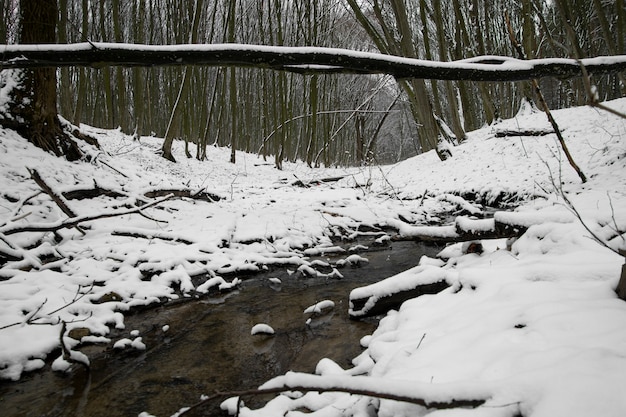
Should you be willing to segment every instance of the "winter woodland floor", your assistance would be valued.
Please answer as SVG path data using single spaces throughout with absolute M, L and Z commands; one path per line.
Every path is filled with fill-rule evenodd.
M 182 146 L 174 150 L 179 163 L 171 164 L 156 155 L 161 139 L 142 137 L 138 142 L 120 132 L 81 127 L 99 139 L 102 150 L 89 148 L 90 162 L 70 163 L 43 153 L 9 130 L 0 130 L 0 378 L 17 381 L 27 372 L 63 372 L 90 362 L 80 349 L 87 344 L 109 344 L 124 349 L 146 349 L 140 335 L 111 340 L 111 328 L 124 329 L 126 311 L 154 303 L 200 296 L 237 287 L 240 274 L 278 267 L 291 268 L 296 276 L 314 275 L 341 280 L 341 261 L 327 264 L 311 261 L 311 256 L 338 251 L 336 240 L 370 234 L 382 244 L 394 239 L 468 240 L 468 236 L 485 237 L 503 227 L 516 229 L 522 237 L 482 240 L 482 252 L 468 251 L 468 243 L 452 243 L 436 258 L 422 257 L 420 265 L 380 283 L 355 289 L 351 296 L 372 303 L 403 289 L 443 281 L 445 290 L 413 298 L 383 316 L 375 333 L 360 340 L 364 350 L 347 370 L 321 356 L 315 374 L 289 373 L 266 382 L 262 388 L 286 390 L 260 409 L 241 407 L 239 416 L 313 415 L 330 416 L 622 416 L 626 411 L 626 303 L 615 294 L 624 258 L 611 251 L 626 247 L 626 120 L 595 109 L 584 107 L 554 112 L 572 153 L 590 181 L 583 185 L 562 155 L 553 135 L 521 136 L 510 132 L 550 129 L 544 114 L 530 112 L 474 132 L 442 163 L 432 151 L 394 165 L 346 169 L 310 169 L 302 164 L 287 164 L 280 172 L 257 156 L 237 153 L 238 164 L 228 164 L 229 149 L 209 148 L 207 162 L 184 158 Z M 366 255 L 344 255 L 342 263 L 365 262 Z M 224 401 L 222 408 L 236 414 L 237 399 Z M 626 99 L 606 103 L 624 113 Z M 377 393 L 373 396 L 352 395 L 341 390 Z M 57 199 L 42 191 L 41 182 L 48 185 Z M 327 301 L 316 308 L 340 308 Z M 163 415 L 163 410 L 146 410 L 146 414 Z M 358 316 L 363 309 L 352 307 L 351 314 Z M 399 395 L 405 402 L 384 398 Z M 254 332 L 273 330 L 260 326 Z

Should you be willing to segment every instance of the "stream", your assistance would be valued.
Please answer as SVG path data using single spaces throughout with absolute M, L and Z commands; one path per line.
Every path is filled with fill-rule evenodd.
M 377 320 L 351 321 L 348 317 L 348 297 L 351 289 L 378 281 L 416 265 L 423 254 L 435 256 L 441 248 L 413 242 L 393 242 L 390 246 L 360 253 L 370 261 L 361 267 L 340 269 L 344 279 L 308 278 L 281 269 L 256 275 L 243 281 L 241 289 L 220 298 L 213 297 L 161 306 L 126 316 L 124 330 L 111 329 L 112 344 L 85 346 L 80 350 L 89 356 L 91 363 L 90 371 L 75 365 L 70 373 L 62 374 L 51 371 L 49 363 L 44 370 L 25 375 L 19 382 L 0 381 L 0 416 L 136 416 L 143 411 L 159 416 L 170 416 L 183 407 L 195 404 L 202 394 L 209 395 L 217 391 L 252 389 L 271 378 L 291 370 L 313 372 L 318 361 L 326 356 L 345 368 L 351 366 L 351 360 L 361 352 L 359 340 L 375 330 Z M 305 324 L 304 309 L 327 298 L 336 304 L 332 312 Z M 134 339 L 129 333 L 136 329 L 146 345 L 146 350 L 115 350 L 112 343 L 124 337 Z M 276 330 L 274 337 L 251 336 L 250 329 L 256 323 L 267 323 Z M 196 416 L 220 415 L 219 400 L 188 415 Z M 282 284 L 278 286 L 268 280 L 272 277 L 281 278 Z M 320 259 L 335 261 L 327 256 Z

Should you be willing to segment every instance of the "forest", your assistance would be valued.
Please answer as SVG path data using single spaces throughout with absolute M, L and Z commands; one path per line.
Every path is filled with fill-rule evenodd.
M 132 68 L 106 66 L 102 68 L 65 67 L 58 70 L 58 113 L 73 123 L 118 129 L 130 134 L 165 137 L 164 155 L 175 138 L 198 144 L 196 155 L 186 155 L 202 160 L 209 145 L 225 146 L 270 157 L 279 169 L 284 161 L 302 160 L 311 166 L 339 166 L 394 162 L 436 147 L 440 138 L 456 144 L 465 138 L 466 132 L 515 115 L 523 101 L 534 103 L 537 97 L 528 83 L 446 81 L 411 79 L 394 80 L 391 76 L 279 72 L 249 68 L 195 66 Z M 159 45 L 232 43 L 270 45 L 334 47 L 439 61 L 454 61 L 485 55 L 518 56 L 508 34 L 507 17 L 527 58 L 562 57 L 581 58 L 624 53 L 626 18 L 623 0 L 607 1 L 560 0 L 552 2 L 537 0 L 509 1 L 390 1 L 322 0 L 298 2 L 276 0 L 266 1 L 132 1 L 106 0 L 97 2 L 62 0 L 58 2 L 57 43 L 104 42 Z M 555 109 L 584 104 L 589 98 L 582 79 L 541 78 L 540 84 L 549 106 Z M 2 0 L 0 43 L 16 43 L 19 23 L 13 1 Z M 602 101 L 619 97 L 624 93 L 623 73 L 599 75 L 593 80 Z
M 0 0 L 0 414 L 12 417 L 71 416 L 108 417 L 124 416 L 357 417 L 471 416 L 510 417 L 623 417 L 626 409 L 626 85 L 626 6 L 623 0 L 189 0 Z

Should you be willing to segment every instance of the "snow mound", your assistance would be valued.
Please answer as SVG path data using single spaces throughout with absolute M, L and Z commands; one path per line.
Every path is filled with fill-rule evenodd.
M 267 324 L 263 323 L 259 323 L 259 324 L 254 325 L 251 330 L 251 335 L 274 335 L 275 332 L 273 328 Z
M 306 308 L 303 313 L 306 314 L 321 314 L 328 311 L 333 309 L 335 305 L 334 301 L 328 300 L 324 300 L 319 302 L 318 302 Z

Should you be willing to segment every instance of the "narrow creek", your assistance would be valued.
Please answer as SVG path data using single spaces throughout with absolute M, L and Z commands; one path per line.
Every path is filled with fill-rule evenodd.
M 344 367 L 349 367 L 351 359 L 360 353 L 359 339 L 375 330 L 376 321 L 351 321 L 348 317 L 348 295 L 353 288 L 375 282 L 416 265 L 423 254 L 434 256 L 441 248 L 412 242 L 393 242 L 392 246 L 362 253 L 370 262 L 361 267 L 340 269 L 344 279 L 307 278 L 281 270 L 256 275 L 244 281 L 241 289 L 223 298 L 205 298 L 176 305 L 167 305 L 130 315 L 125 319 L 125 330 L 113 330 L 109 336 L 113 342 L 137 330 L 147 348 L 143 351 L 116 351 L 111 346 L 87 346 L 81 349 L 91 360 L 91 371 L 76 367 L 68 374 L 58 374 L 47 369 L 24 376 L 20 382 L 0 382 L 0 415 L 5 416 L 136 416 L 143 411 L 159 416 L 170 416 L 181 408 L 198 402 L 201 395 L 218 391 L 250 389 L 275 376 L 291 370 L 313 372 L 318 361 L 326 356 Z M 302 310 L 326 298 L 336 303 L 332 312 L 307 324 Z M 277 331 L 274 337 L 250 336 L 250 328 L 261 321 L 270 325 Z M 194 411 L 193 416 L 221 415 L 217 404 Z M 281 278 L 282 284 L 277 286 L 270 283 L 269 277 Z

